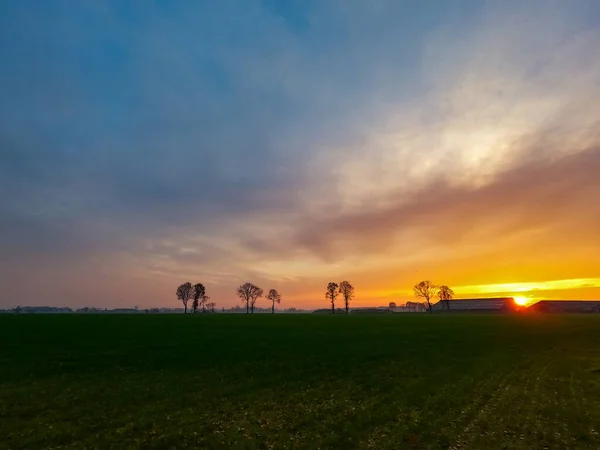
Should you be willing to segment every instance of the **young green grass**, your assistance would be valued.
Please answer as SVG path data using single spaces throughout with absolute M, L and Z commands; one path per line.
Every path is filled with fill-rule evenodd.
M 384 316 L 254 315 L 0 315 L 0 448 L 231 448 L 235 449 L 338 448 L 396 449 L 401 448 L 517 448 L 600 448 L 600 316 L 388 315 Z

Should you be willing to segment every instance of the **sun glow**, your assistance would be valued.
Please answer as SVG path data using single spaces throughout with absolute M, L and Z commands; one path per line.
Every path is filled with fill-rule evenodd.
M 529 300 L 527 297 L 521 296 L 513 296 L 514 299 L 516 304 L 522 306 L 527 304 Z

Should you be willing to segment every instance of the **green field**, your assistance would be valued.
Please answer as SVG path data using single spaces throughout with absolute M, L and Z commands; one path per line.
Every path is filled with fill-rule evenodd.
M 600 448 L 600 316 L 499 316 L 387 315 L 383 316 L 239 315 L 0 315 L 0 448 L 265 448 L 362 448 L 385 449 L 414 448 L 523 448 Z

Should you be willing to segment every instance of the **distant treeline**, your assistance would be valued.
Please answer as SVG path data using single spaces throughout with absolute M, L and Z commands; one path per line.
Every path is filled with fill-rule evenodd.
M 448 304 L 455 294 L 447 285 L 437 285 L 426 279 L 416 284 L 413 288 L 414 293 L 417 298 L 424 300 L 424 302 L 407 302 L 405 306 L 397 307 L 396 302 L 390 302 L 388 309 L 372 308 L 363 308 L 354 310 L 353 313 L 372 314 L 378 314 L 383 311 L 414 312 L 432 311 L 431 301 L 436 295 L 439 300 Z M 330 309 L 318 309 L 313 313 L 322 314 L 327 313 L 350 314 L 350 303 L 355 295 L 355 288 L 349 281 L 345 280 L 339 283 L 330 281 L 326 286 L 325 297 L 331 305 Z M 184 304 L 184 314 L 188 309 L 188 303 L 192 301 L 193 312 L 196 313 L 200 305 L 204 313 L 207 298 L 205 286 L 200 282 L 194 285 L 190 282 L 186 282 L 177 287 L 176 298 Z M 258 299 L 262 298 L 264 293 L 263 289 L 252 283 L 248 282 L 239 286 L 236 290 L 236 295 L 245 306 L 246 314 L 252 314 L 260 308 L 255 305 Z M 275 313 L 275 303 L 280 304 L 282 300 L 281 294 L 275 289 L 270 289 L 265 298 L 271 303 L 271 313 Z M 336 301 L 340 295 L 344 302 L 344 309 L 336 308 Z M 210 303 L 208 307 L 214 312 L 215 303 Z
M 127 308 L 118 308 L 114 309 L 87 307 L 81 308 L 41 306 L 17 306 L 16 308 L 4 309 L 0 309 L 0 313 L 17 314 L 180 314 L 184 312 L 184 308 L 149 308 L 145 309 Z M 237 305 L 235 307 L 227 308 L 215 309 L 214 313 L 240 314 L 245 313 L 245 309 Z M 299 309 L 291 307 L 279 311 L 279 312 L 289 314 L 311 313 L 314 310 L 309 310 Z M 256 307 L 254 312 L 261 313 L 271 313 L 271 308 L 262 308 Z
M 182 308 L 162 308 L 140 309 L 138 307 L 130 308 L 117 308 L 113 309 L 88 307 L 78 308 L 63 307 L 43 306 L 17 306 L 16 308 L 0 311 L 0 312 L 4 312 L 20 314 L 66 314 L 70 313 L 77 314 L 132 314 L 155 313 L 182 313 Z
M 378 314 L 388 312 L 418 312 L 431 311 L 431 300 L 435 297 L 449 306 L 449 301 L 453 299 L 454 292 L 449 287 L 444 285 L 438 286 L 427 280 L 417 283 L 413 288 L 415 296 L 425 302 L 408 302 L 403 306 L 397 306 L 395 302 L 390 302 L 388 308 L 365 308 L 353 309 L 352 314 Z M 192 302 L 191 307 L 193 312 L 213 313 L 218 312 L 216 303 L 209 300 L 204 284 L 198 283 L 185 282 L 176 288 L 176 298 L 183 303 L 183 312 L 187 314 L 189 302 Z M 270 289 L 265 298 L 270 304 L 269 308 L 260 307 L 256 305 L 258 299 L 263 298 L 264 290 L 253 283 L 248 282 L 239 286 L 236 290 L 236 295 L 244 305 L 246 314 L 257 312 L 268 312 L 275 313 L 275 304 L 282 303 L 282 295 L 275 289 Z M 345 279 L 339 283 L 329 282 L 326 287 L 325 298 L 330 302 L 330 308 L 317 310 L 313 313 L 350 314 L 350 304 L 355 295 L 355 287 Z M 111 310 L 86 307 L 74 310 L 67 307 L 19 307 L 9 312 L 18 313 L 116 313 L 124 314 L 129 313 L 178 313 L 182 309 L 160 308 L 155 308 L 140 310 L 137 306 L 133 308 L 120 308 Z M 223 306 L 220 312 L 240 313 L 244 311 L 239 305 L 226 311 Z M 344 308 L 336 308 L 336 301 L 339 297 L 343 298 Z M 284 311 L 290 313 L 303 311 L 290 308 Z

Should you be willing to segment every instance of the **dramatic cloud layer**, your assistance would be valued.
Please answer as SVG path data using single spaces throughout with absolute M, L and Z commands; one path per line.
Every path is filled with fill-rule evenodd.
M 365 305 L 409 299 L 414 282 L 427 278 L 452 285 L 459 296 L 519 294 L 533 298 L 600 298 L 600 177 L 600 4 L 593 0 L 483 2 L 479 1 L 277 2 L 98 2 L 2 2 L 0 15 L 0 307 L 29 304 L 153 306 L 175 304 L 174 289 L 181 281 L 202 281 L 218 305 L 232 306 L 235 286 L 249 279 L 265 288 L 278 287 L 288 305 L 314 307 L 322 303 L 325 282 L 348 277 L 357 287 L 357 302 Z

